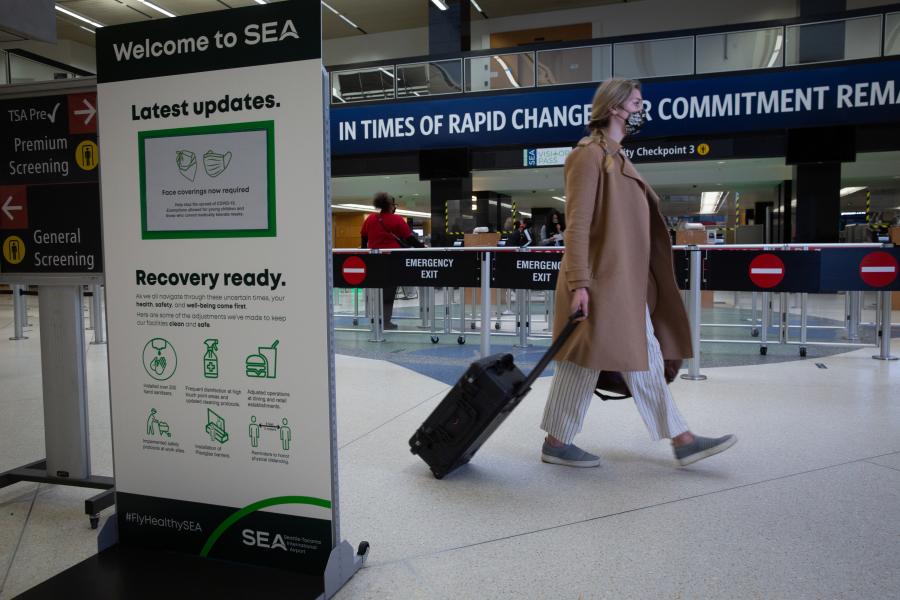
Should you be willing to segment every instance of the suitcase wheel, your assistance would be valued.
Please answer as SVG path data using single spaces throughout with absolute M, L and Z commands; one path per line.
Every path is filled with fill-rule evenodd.
M 460 345 L 464 345 L 466 342 L 466 340 L 464 336 L 459 336 L 457 339 L 457 343 Z
M 437 336 L 431 336 L 431 338 L 430 339 L 433 344 L 437 344 L 439 341 L 439 337 Z
M 445 476 L 445 473 L 440 471 L 432 470 L 432 472 L 435 478 L 440 480 L 441 479 Z

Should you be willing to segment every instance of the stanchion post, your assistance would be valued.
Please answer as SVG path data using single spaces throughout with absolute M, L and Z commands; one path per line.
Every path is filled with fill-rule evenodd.
M 14 341 L 28 339 L 24 334 L 24 327 L 25 317 L 23 314 L 21 298 L 23 289 L 23 284 L 10 284 L 13 300 L 14 332 L 14 336 L 9 339 Z
M 847 337 L 848 341 L 859 341 L 859 335 L 860 296 L 861 292 L 858 291 L 848 291 L 847 295 L 849 299 L 847 317 Z
M 800 355 L 805 357 L 806 355 L 808 309 L 808 293 L 801 293 L 801 305 L 800 307 L 801 311 L 800 320 L 801 318 L 800 329 Z
M 788 340 L 788 330 L 790 309 L 789 304 L 789 298 L 787 292 L 781 292 L 779 299 L 779 307 L 780 311 L 779 320 L 779 340 L 781 344 L 787 344 Z
M 491 298 L 490 278 L 491 272 L 491 253 L 483 251 L 481 265 L 481 346 L 480 350 L 482 359 L 490 354 L 490 349 L 491 309 L 490 310 Z
M 88 313 L 88 317 L 89 325 L 85 328 L 88 330 L 93 330 L 95 327 L 95 323 L 96 319 L 95 312 L 96 306 L 93 300 L 94 296 L 94 291 L 93 286 L 88 286 L 85 288 L 85 292 L 90 292 L 91 296 L 89 301 L 87 303 Z M 86 294 L 82 293 L 82 301 L 86 300 Z
M 97 284 L 92 286 L 92 303 L 93 310 L 91 320 L 94 332 L 94 338 L 91 344 L 99 345 L 106 344 L 105 323 L 105 314 L 103 310 L 102 295 L 103 294 L 101 285 Z
M 761 342 L 760 353 L 764 355 L 767 353 L 768 331 L 770 320 L 770 292 L 761 292 L 761 312 L 760 335 L 760 344 Z
M 889 361 L 898 360 L 898 357 L 891 356 L 892 323 L 891 322 L 892 317 L 891 312 L 892 305 L 891 296 L 891 291 L 880 291 L 881 317 L 881 324 L 879 329 L 880 343 L 880 354 L 871 357 L 878 360 L 884 360 Z
M 28 296 L 26 292 L 28 291 L 28 286 L 23 284 L 22 292 L 20 295 L 21 307 L 23 318 L 23 325 L 26 329 L 32 327 L 32 324 L 28 310 Z
M 516 292 L 517 305 L 518 313 L 517 317 L 519 334 L 519 343 L 514 347 L 521 348 L 526 348 L 529 346 L 528 339 L 530 324 L 530 309 L 529 294 L 528 290 L 518 289 Z
M 689 247 L 690 255 L 690 264 L 689 313 L 693 356 L 689 361 L 689 368 L 688 373 L 681 375 L 683 379 L 698 381 L 708 379 L 700 371 L 701 333 L 701 288 L 702 266 L 702 255 L 700 250 L 693 246 Z

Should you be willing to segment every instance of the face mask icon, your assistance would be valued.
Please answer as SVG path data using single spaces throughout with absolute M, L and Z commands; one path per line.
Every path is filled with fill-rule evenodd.
M 178 150 L 176 153 L 176 161 L 180 174 L 188 180 L 193 182 L 196 175 L 197 167 L 196 154 L 187 150 Z
M 223 154 L 216 153 L 209 149 L 203 156 L 204 169 L 210 177 L 216 177 L 226 170 L 230 163 L 233 154 L 230 151 Z

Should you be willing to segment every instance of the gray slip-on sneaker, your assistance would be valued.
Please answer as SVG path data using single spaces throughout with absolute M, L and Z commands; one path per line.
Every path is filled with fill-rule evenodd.
M 582 450 L 573 444 L 557 447 L 552 446 L 545 441 L 543 444 L 541 458 L 543 462 L 581 468 L 599 466 L 601 461 L 599 457 Z
M 717 438 L 710 438 L 699 436 L 695 436 L 693 442 L 673 448 L 674 453 L 676 460 L 680 466 L 686 466 L 724 451 L 734 445 L 737 441 L 736 436 L 731 434 Z

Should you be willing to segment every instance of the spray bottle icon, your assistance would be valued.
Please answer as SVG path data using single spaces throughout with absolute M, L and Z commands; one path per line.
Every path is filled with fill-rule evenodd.
M 217 355 L 219 340 L 217 339 L 208 339 L 204 341 L 206 348 L 206 352 L 203 359 L 204 365 L 204 376 L 207 378 L 218 378 L 219 373 L 218 368 L 218 359 Z

